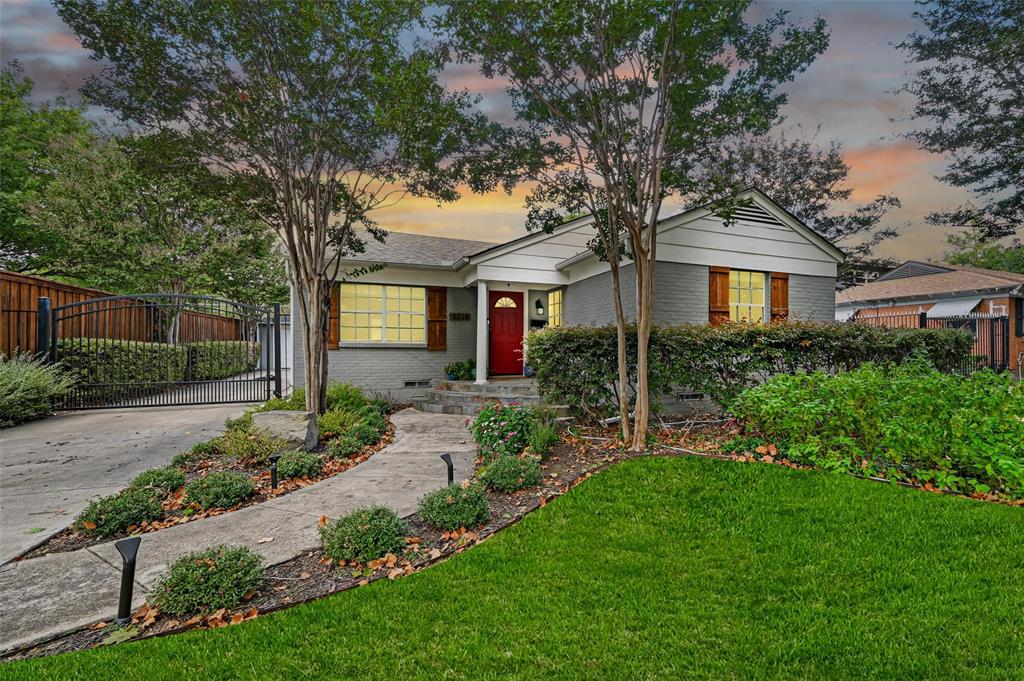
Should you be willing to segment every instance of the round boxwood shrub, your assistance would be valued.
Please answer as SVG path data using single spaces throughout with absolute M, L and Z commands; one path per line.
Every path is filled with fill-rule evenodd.
M 166 467 L 145 471 L 132 480 L 129 487 L 137 489 L 151 489 L 163 496 L 173 493 L 185 484 L 185 475 L 174 467 Z
M 79 515 L 74 524 L 76 529 L 90 535 L 102 537 L 114 536 L 127 530 L 130 526 L 161 519 L 163 512 L 159 495 L 152 489 L 135 488 L 129 487 L 115 494 L 92 501 L 84 511 Z
M 539 461 L 531 457 L 501 456 L 488 466 L 482 477 L 484 484 L 490 489 L 510 493 L 539 484 L 541 480 L 541 470 Z
M 381 557 L 389 553 L 399 553 L 403 547 L 407 526 L 390 508 L 383 506 L 375 506 L 356 510 L 344 517 L 322 527 L 320 531 L 324 553 L 335 560 L 367 562 Z
M 235 505 L 253 495 L 255 491 L 255 486 L 251 478 L 243 473 L 224 471 L 215 471 L 191 483 L 186 486 L 186 499 L 188 503 L 198 503 L 203 509 L 218 508 L 227 508 Z
M 361 452 L 364 446 L 360 440 L 350 434 L 347 434 L 330 440 L 327 445 L 327 453 L 329 457 L 337 459 L 351 457 Z
M 440 530 L 451 531 L 464 527 L 468 528 L 477 526 L 486 521 L 490 515 L 486 494 L 477 486 L 464 487 L 456 483 L 425 496 L 419 506 L 419 513 L 424 522 Z
M 220 545 L 206 550 L 189 554 L 172 563 L 169 575 L 157 586 L 153 602 L 162 612 L 178 618 L 196 614 L 207 614 L 222 608 L 235 607 L 247 593 L 257 588 L 261 582 L 264 565 L 262 557 L 243 546 L 235 547 Z
M 287 478 L 315 477 L 320 474 L 322 467 L 321 459 L 318 454 L 297 450 L 284 453 L 279 460 L 277 466 L 280 477 Z

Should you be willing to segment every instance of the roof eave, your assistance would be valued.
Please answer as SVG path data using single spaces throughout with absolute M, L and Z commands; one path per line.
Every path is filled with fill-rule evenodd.
M 1010 285 L 1006 286 L 973 289 L 963 289 L 952 292 L 943 292 L 897 296 L 887 296 L 836 302 L 836 306 L 846 306 L 871 305 L 885 303 L 890 301 L 905 302 L 911 302 L 917 300 L 932 300 L 942 298 L 950 298 L 969 297 L 979 295 L 989 295 L 1003 293 L 1017 295 L 1024 291 L 1024 285 Z

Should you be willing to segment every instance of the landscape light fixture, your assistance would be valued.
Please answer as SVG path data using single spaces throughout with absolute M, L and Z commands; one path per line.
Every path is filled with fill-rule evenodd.
M 454 472 L 452 459 L 450 454 L 446 453 L 442 454 L 440 458 L 444 461 L 447 467 L 447 479 L 449 485 L 453 484 L 454 480 Z
M 131 620 L 131 609 L 137 554 L 142 538 L 137 536 L 120 540 L 115 543 L 115 547 L 122 557 L 123 562 L 120 589 L 118 610 L 115 622 L 119 625 L 127 625 Z
M 280 453 L 269 456 L 270 463 L 271 485 L 271 489 L 274 490 L 278 488 L 278 466 L 277 468 L 278 461 L 281 457 Z

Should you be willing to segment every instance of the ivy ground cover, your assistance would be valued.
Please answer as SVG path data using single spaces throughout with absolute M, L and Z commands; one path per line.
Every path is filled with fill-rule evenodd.
M 613 467 L 482 544 L 432 568 L 392 582 L 385 580 L 230 628 L 194 632 L 3 666 L 3 678 L 100 679 L 116 668 L 122 677 L 143 679 L 226 678 L 527 678 L 1017 678 L 1024 665 L 1024 528 L 1020 509 L 860 480 L 819 471 L 694 458 L 639 458 Z

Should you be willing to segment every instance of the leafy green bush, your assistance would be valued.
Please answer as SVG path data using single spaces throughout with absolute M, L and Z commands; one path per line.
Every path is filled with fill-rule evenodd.
M 322 469 L 322 464 L 319 454 L 298 450 L 292 450 L 284 453 L 279 460 L 277 466 L 279 474 L 282 478 L 288 478 L 315 477 L 319 475 Z
M 360 410 L 368 403 L 368 399 L 360 387 L 349 384 L 331 382 L 328 386 L 326 404 L 328 410 Z
M 652 397 L 668 394 L 673 386 L 705 394 L 725 407 L 745 389 L 757 385 L 772 375 L 819 370 L 829 373 L 848 370 L 869 362 L 882 365 L 898 364 L 917 354 L 926 357 L 939 371 L 950 372 L 974 361 L 972 335 L 969 331 L 950 329 L 897 329 L 845 323 L 794 323 L 763 325 L 731 324 L 712 326 L 653 327 L 650 342 L 649 374 Z M 526 362 L 536 370 L 539 390 L 547 403 L 568 405 L 580 414 L 601 418 L 618 411 L 616 387 L 618 377 L 615 327 L 559 327 L 533 331 L 528 338 Z M 627 330 L 627 358 L 631 385 L 635 385 L 635 329 Z
M 7 358 L 0 354 L 0 426 L 9 426 L 48 414 L 51 409 L 51 401 L 64 395 L 70 390 L 74 382 L 60 367 L 47 364 L 29 354 L 23 354 Z
M 173 563 L 168 576 L 158 584 L 154 596 L 154 603 L 162 613 L 176 617 L 211 613 L 222 608 L 231 608 L 239 604 L 248 593 L 256 589 L 261 583 L 264 566 L 262 557 L 243 546 L 233 547 L 221 545 L 206 550 L 188 554 Z
M 270 455 L 283 450 L 287 443 L 271 437 L 261 430 L 236 428 L 227 430 L 224 434 L 211 441 L 218 455 L 248 465 L 268 466 Z
M 482 480 L 489 489 L 510 493 L 539 484 L 541 480 L 541 470 L 539 460 L 533 457 L 501 456 L 488 466 L 482 476 Z
M 245 341 L 203 341 L 186 344 L 188 365 L 186 371 L 189 380 L 214 380 L 234 376 L 252 371 L 257 366 L 260 355 L 260 343 Z
M 329 440 L 327 444 L 327 453 L 330 458 L 338 459 L 351 457 L 361 452 L 364 446 L 358 438 L 350 434 L 346 434 L 339 437 Z
M 389 553 L 399 553 L 404 546 L 404 537 L 407 531 L 407 525 L 391 509 L 384 506 L 375 506 L 356 510 L 344 517 L 321 528 L 320 532 L 324 553 L 338 562 L 351 560 L 366 562 L 379 558 Z
M 337 409 L 328 411 L 318 417 L 317 422 L 320 439 L 329 439 L 333 437 L 337 437 L 346 433 L 361 419 L 361 415 L 358 411 L 349 409 Z
M 851 372 L 831 375 L 820 372 L 777 376 L 743 393 L 734 405 L 734 413 L 745 421 L 749 430 L 776 444 L 787 458 L 829 469 L 862 471 L 870 474 L 935 483 L 938 487 L 964 491 L 1001 492 L 1024 497 L 1024 386 L 1007 375 L 984 370 L 967 377 L 941 373 L 918 361 L 903 366 L 882 368 L 867 364 Z
M 486 496 L 479 486 L 470 486 L 465 488 L 456 483 L 427 495 L 421 500 L 418 511 L 424 522 L 440 530 L 449 531 L 477 526 L 489 519 L 490 513 Z
M 287 410 L 304 411 L 306 406 L 304 388 L 294 388 L 288 397 L 273 397 L 253 410 L 259 412 L 279 410 Z
M 504 405 L 500 403 L 492 403 L 481 409 L 472 423 L 471 429 L 474 439 L 479 446 L 482 454 L 488 458 L 504 455 L 515 455 L 521 453 L 527 444 L 533 421 L 532 412 L 520 405 Z
M 445 367 L 446 376 L 454 376 L 454 380 L 471 380 L 475 378 L 475 360 L 469 359 L 464 361 L 448 363 Z
M 202 509 L 219 508 L 228 508 L 240 503 L 254 494 L 255 486 L 252 479 L 243 473 L 224 471 L 214 471 L 186 486 L 186 502 L 191 503 L 198 503 Z
M 150 489 L 163 496 L 173 493 L 185 484 L 185 475 L 174 467 L 165 467 L 146 471 L 135 477 L 129 485 L 130 488 L 139 489 Z
M 549 454 L 552 447 L 559 442 L 559 438 L 557 427 L 551 424 L 543 423 L 534 423 L 530 431 L 528 442 L 530 451 L 543 458 Z
M 75 529 L 84 533 L 101 537 L 113 536 L 126 531 L 128 527 L 148 521 L 154 521 L 162 518 L 163 512 L 159 496 L 155 490 L 130 487 L 115 494 L 92 501 L 88 506 L 77 518 L 74 524 Z

